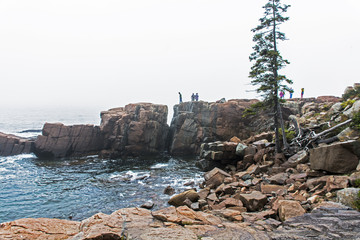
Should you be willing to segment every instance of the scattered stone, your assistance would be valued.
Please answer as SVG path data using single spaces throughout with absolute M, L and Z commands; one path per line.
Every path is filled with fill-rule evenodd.
M 164 190 L 164 192 L 163 193 L 167 195 L 171 195 L 170 196 L 174 194 L 175 193 L 175 189 L 170 186 L 167 186 Z
M 275 184 L 284 185 L 286 180 L 288 179 L 288 174 L 283 172 L 281 173 L 279 173 L 267 179 L 271 182 L 269 183 Z
M 351 186 L 356 187 L 360 187 L 360 171 L 356 172 L 355 172 L 351 174 L 349 178 L 349 183 L 350 181 Z
M 342 189 L 347 188 L 348 184 L 348 181 L 349 177 L 347 176 L 329 176 L 327 179 L 326 185 L 325 187 L 327 192 L 330 192 L 334 190 Z
M 264 207 L 267 202 L 267 196 L 258 191 L 254 191 L 248 194 L 240 194 L 239 197 L 248 211 L 256 211 L 260 210 Z
M 210 187 L 211 188 L 215 188 L 222 184 L 225 178 L 227 177 L 231 177 L 231 175 L 230 175 L 224 171 L 218 168 L 215 168 L 209 172 L 206 173 L 204 177 L 206 182 L 206 186 Z
M 351 207 L 351 208 L 360 210 L 360 206 L 359 202 L 360 202 L 359 194 L 360 188 L 346 188 L 336 192 L 337 198 L 336 197 L 337 202 L 338 202 L 346 206 Z M 358 202 L 358 204 L 355 203 Z
M 199 194 L 195 191 L 191 189 L 192 190 L 188 190 L 174 196 L 168 201 L 169 204 L 175 206 L 181 206 L 185 204 L 184 202 L 187 198 L 188 199 L 192 202 L 196 202 L 199 198 Z
M 292 168 L 296 167 L 300 164 L 301 164 L 305 163 L 309 161 L 309 157 L 306 151 L 304 150 L 302 150 L 297 153 L 289 158 L 288 160 L 284 162 L 281 166 L 287 168 Z
M 284 191 L 286 190 L 285 186 L 276 185 L 268 184 L 262 184 L 261 187 L 261 192 L 264 194 L 270 194 L 278 192 L 279 190 Z
M 247 146 L 241 143 L 238 143 L 237 147 L 236 148 L 236 155 L 242 158 L 245 156 L 245 150 L 247 147 Z
M 284 221 L 290 218 L 303 215 L 306 212 L 302 207 L 298 201 L 286 200 L 280 200 L 279 202 L 279 206 L 278 211 L 280 220 L 283 221 Z
M 231 209 L 226 209 L 222 210 L 214 210 L 214 212 L 220 216 L 230 220 L 231 221 L 241 221 L 243 220 L 242 213 L 243 212 Z
M 150 209 L 152 209 L 154 207 L 154 203 L 151 201 L 149 201 L 141 205 L 141 208 Z

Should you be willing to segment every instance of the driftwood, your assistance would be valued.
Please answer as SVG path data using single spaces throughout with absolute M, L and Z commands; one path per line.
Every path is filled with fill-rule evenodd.
M 339 140 L 338 136 L 334 136 L 329 138 L 325 138 L 327 134 L 328 134 L 339 128 L 348 124 L 353 120 L 351 119 L 347 120 L 337 125 L 323 131 L 319 133 L 315 133 L 314 129 L 322 127 L 324 124 L 328 124 L 329 123 L 325 123 L 310 129 L 311 128 L 301 128 L 296 117 L 296 116 L 291 115 L 289 118 L 291 124 L 296 133 L 296 137 L 294 138 L 290 144 L 290 146 L 300 148 L 307 150 L 315 145 L 322 143 L 331 143 Z

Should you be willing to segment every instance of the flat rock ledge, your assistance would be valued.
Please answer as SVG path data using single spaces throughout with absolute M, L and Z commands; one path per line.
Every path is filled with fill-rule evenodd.
M 40 218 L 36 219 L 22 219 L 0 224 L 0 238 L 18 240 L 48 239 L 53 240 L 63 239 L 78 240 L 117 239 L 122 238 L 136 240 L 156 240 L 160 239 L 179 240 L 195 240 L 200 239 L 213 240 L 268 239 L 360 239 L 360 213 L 356 211 L 339 204 L 331 203 L 327 206 L 323 206 L 301 216 L 291 218 L 282 223 L 270 218 L 264 220 L 253 222 L 230 221 L 213 212 L 207 212 L 195 211 L 186 206 L 176 207 L 170 207 L 156 211 L 152 211 L 141 208 L 129 208 L 121 209 L 109 215 L 101 213 L 96 214 L 91 217 L 80 222 L 64 220 Z

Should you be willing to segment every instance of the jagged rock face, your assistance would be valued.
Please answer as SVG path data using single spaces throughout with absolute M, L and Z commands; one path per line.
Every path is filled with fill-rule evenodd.
M 42 135 L 38 136 L 35 142 L 34 153 L 40 158 L 58 158 L 72 156 L 79 156 L 92 154 L 96 154 L 102 149 L 103 145 L 103 137 L 98 126 L 90 125 L 80 125 L 66 126 L 60 123 L 45 123 L 42 131 Z
M 170 128 L 169 140 L 170 144 L 170 153 L 177 155 L 182 154 L 198 154 L 200 150 L 200 146 L 202 142 L 216 141 L 218 140 L 223 141 L 228 140 L 234 136 L 244 139 L 248 138 L 256 130 L 250 126 L 250 120 L 242 117 L 243 111 L 259 100 L 229 100 L 228 102 L 222 103 L 210 103 L 201 101 L 197 102 L 186 102 L 174 106 L 174 116 Z
M 31 153 L 33 149 L 34 143 L 34 141 L 32 140 L 27 139 L 8 134 L 5 134 L 0 132 L 0 156 L 9 156 L 27 153 Z
M 101 130 L 104 135 L 104 151 L 102 151 L 102 156 L 105 157 L 132 156 L 147 155 L 152 154 L 157 154 L 165 150 L 166 139 L 168 131 L 167 118 L 168 110 L 166 105 L 159 105 L 148 103 L 141 103 L 137 104 L 129 104 L 122 108 L 117 108 L 108 110 L 101 113 Z

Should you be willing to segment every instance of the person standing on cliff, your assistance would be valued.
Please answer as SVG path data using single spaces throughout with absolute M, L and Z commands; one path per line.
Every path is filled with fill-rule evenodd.
M 280 91 L 280 98 L 283 99 L 285 94 L 284 91 Z
M 301 88 L 301 99 L 303 99 L 304 92 L 304 88 Z
M 197 92 L 195 95 L 195 101 L 198 101 L 199 100 L 199 96 Z
M 195 94 L 193 92 L 191 96 L 191 101 L 195 101 Z
M 182 103 L 182 94 L 179 92 L 178 91 L 179 97 L 179 103 Z

